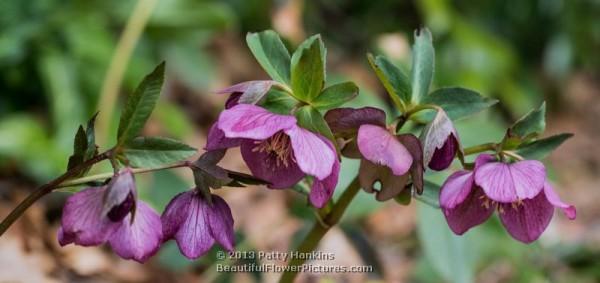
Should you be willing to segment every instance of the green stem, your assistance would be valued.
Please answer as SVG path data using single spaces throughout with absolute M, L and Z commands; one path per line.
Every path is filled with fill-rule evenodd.
M 0 224 L 0 236 L 2 236 L 11 225 L 34 203 L 42 197 L 56 189 L 67 180 L 75 176 L 87 168 L 97 163 L 110 157 L 111 155 L 111 151 L 107 151 L 92 158 L 69 170 L 55 179 L 39 187 L 24 199 Z
M 433 110 L 441 110 L 441 107 L 431 104 L 419 104 L 421 105 L 417 105 L 406 112 L 404 115 L 408 119 L 414 114 L 420 111 L 428 109 Z
M 320 241 L 329 230 L 332 227 L 338 223 L 348 206 L 360 189 L 358 177 L 353 180 L 343 193 L 339 199 L 333 206 L 331 210 L 323 219 L 324 224 L 317 222 L 315 222 L 312 228 L 304 239 L 297 248 L 296 250 L 299 254 L 312 252 L 316 248 Z M 282 276 L 279 282 L 282 283 L 288 282 L 293 282 L 298 273 L 295 268 L 288 268 Z M 288 262 L 288 267 L 297 266 L 301 266 L 307 260 L 303 257 L 295 257 Z
M 117 97 L 119 88 L 123 80 L 124 75 L 134 49 L 158 1 L 159 0 L 139 0 L 127 22 L 124 30 L 119 40 L 105 77 L 102 87 L 98 107 L 103 113 L 98 117 L 97 126 L 96 125 L 98 140 L 103 142 L 107 140 L 109 126 Z
M 59 188 L 74 186 L 85 184 L 94 181 L 100 180 L 104 180 L 113 176 L 115 172 L 108 172 L 106 173 L 97 174 L 74 179 L 64 182 L 57 186 Z M 163 170 L 168 169 L 184 167 L 190 167 L 190 162 L 188 161 L 181 162 L 169 165 L 151 168 L 136 168 L 132 169 L 132 173 L 137 174 Z
M 494 143 L 484 143 L 486 144 L 482 144 L 466 148 L 463 149 L 463 152 L 465 156 L 468 155 L 479 153 L 487 151 L 495 151 L 497 147 L 498 146 Z

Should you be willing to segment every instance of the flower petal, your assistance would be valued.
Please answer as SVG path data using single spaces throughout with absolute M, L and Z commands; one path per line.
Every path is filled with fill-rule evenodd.
M 459 191 L 455 191 L 455 194 L 462 195 L 467 191 L 469 191 L 469 193 L 465 195 L 462 201 L 452 208 L 441 208 L 444 215 L 449 226 L 454 233 L 458 235 L 462 235 L 470 229 L 484 222 L 493 214 L 495 206 L 484 199 L 485 195 L 481 188 L 473 187 L 470 190 L 466 190 L 464 186 Z M 450 188 L 446 188 L 448 191 Z M 471 180 L 472 185 L 472 177 Z
M 67 200 L 63 208 L 63 213 L 61 222 L 62 226 L 63 236 L 62 242 L 66 244 L 71 243 L 84 246 L 98 245 L 104 243 L 109 237 L 115 231 L 119 228 L 121 222 L 113 222 L 102 213 L 103 209 L 103 199 L 106 191 L 106 187 L 100 187 L 98 188 L 88 188 L 72 195 Z
M 284 131 L 290 138 L 295 159 L 300 169 L 307 174 L 315 177 L 320 180 L 327 178 L 331 174 L 334 161 L 337 157 L 336 152 L 318 135 L 308 130 L 298 127 L 294 127 Z
M 440 109 L 437 112 L 434 118 L 423 130 L 421 136 L 424 154 L 424 164 L 429 165 L 433 158 L 436 151 L 443 148 L 450 136 L 453 135 L 457 142 L 458 147 L 460 151 L 459 139 L 458 135 L 451 120 L 444 111 Z M 436 161 L 433 166 L 438 165 Z M 443 158 L 447 157 L 444 153 Z M 435 167 L 440 168 L 441 166 Z
M 208 209 L 208 205 L 205 200 L 201 198 L 198 194 L 194 193 L 190 198 L 190 202 L 187 217 L 183 222 L 175 235 L 176 241 L 180 250 L 184 256 L 190 259 L 195 259 L 203 255 L 210 250 L 215 241 L 210 232 L 209 224 L 205 217 L 205 210 Z
M 277 161 L 277 157 L 266 152 L 255 150 L 257 144 L 251 140 L 245 140 L 240 147 L 243 159 L 254 176 L 270 183 L 269 188 L 274 189 L 281 189 L 288 188 L 299 182 L 305 175 L 293 159 L 291 153 L 287 162 L 287 166 L 281 161 Z
M 445 209 L 452 209 L 464 202 L 471 192 L 474 185 L 473 182 L 473 172 L 469 171 L 457 171 L 448 177 L 442 186 L 440 192 L 440 206 Z
M 107 215 L 112 221 L 117 222 L 123 219 L 134 207 L 137 196 L 136 187 L 133 173 L 131 168 L 127 167 L 122 169 L 112 178 L 107 187 L 106 195 L 104 196 L 103 215 Z
M 399 175 L 401 176 L 394 175 L 390 168 L 388 167 L 375 164 L 365 159 L 362 159 L 359 171 L 359 181 L 362 187 L 366 192 L 371 193 L 376 192 L 376 200 L 381 201 L 386 201 L 400 194 L 405 188 L 406 182 L 407 184 L 409 174 Z M 380 188 L 378 191 L 374 186 L 378 181 L 380 184 Z
M 543 189 L 546 176 L 545 169 L 541 162 L 534 160 L 526 160 L 510 164 L 499 162 L 491 162 L 483 165 L 475 170 L 475 182 L 482 187 L 488 197 L 496 201 L 504 203 L 510 203 L 519 200 L 530 199 L 536 196 Z
M 239 103 L 246 104 L 255 104 L 261 101 L 261 100 L 267 93 L 271 88 L 275 81 L 269 80 L 257 80 L 253 81 L 250 81 L 239 83 L 217 92 L 219 94 L 233 93 L 231 95 L 239 95 L 238 99 Z M 229 103 L 226 103 L 226 108 L 230 108 L 227 107 Z
M 162 230 L 160 217 L 156 211 L 145 203 L 141 201 L 138 201 L 133 223 L 131 220 L 132 214 L 129 214 L 121 223 L 120 227 L 110 238 L 109 243 L 114 252 L 121 257 L 125 259 L 132 259 L 141 263 L 145 262 L 149 258 L 157 252 L 162 242 Z
M 431 159 L 428 165 L 430 169 L 438 171 L 444 170 L 450 166 L 456 154 L 458 146 L 458 142 L 452 133 L 446 140 L 443 146 L 440 148 L 436 148 Z
M 207 141 L 205 148 L 206 151 L 211 151 L 215 150 L 226 149 L 234 147 L 238 147 L 243 139 L 235 138 L 227 138 L 222 130 L 218 128 L 217 123 L 214 123 L 211 127 L 208 134 Z
M 552 205 L 563 210 L 563 212 L 568 218 L 572 220 L 576 218 L 576 208 L 572 205 L 563 202 L 550 184 L 549 182 L 545 182 L 544 187 L 544 192 L 547 199 Z
M 424 171 L 423 156 L 423 152 L 421 143 L 418 138 L 411 134 L 403 134 L 396 137 L 406 148 L 411 155 L 413 159 L 412 166 L 409 168 L 413 186 L 418 194 L 422 194 L 424 188 L 423 175 Z
M 205 221 L 207 221 L 209 225 L 210 233 L 215 240 L 225 249 L 229 251 L 233 251 L 235 242 L 234 227 L 234 222 L 230 208 L 224 200 L 220 196 L 212 195 L 212 206 L 209 205 L 205 211 Z
M 552 205 L 547 199 L 544 193 L 540 193 L 532 199 L 523 200 L 522 204 L 500 204 L 500 219 L 506 229 L 512 237 L 524 243 L 530 243 L 537 240 L 550 223 L 554 209 Z
M 168 204 L 164 210 L 161 217 L 161 221 L 163 237 L 163 241 L 166 241 L 174 237 L 177 232 L 182 224 L 187 218 L 189 213 L 190 208 L 191 198 L 195 195 L 195 191 L 188 191 L 177 194 Z
M 357 139 L 359 149 L 364 158 L 378 165 L 383 165 L 388 167 L 392 170 L 393 174 L 399 176 L 405 174 L 411 167 L 413 160 L 412 156 L 404 146 L 397 140 L 395 136 L 382 127 L 371 125 L 362 125 L 359 129 Z
M 376 125 L 381 127 L 385 127 L 386 117 L 385 112 L 379 109 L 372 107 L 366 107 L 357 109 L 349 108 L 338 108 L 330 110 L 325 114 L 324 118 L 330 127 L 333 133 L 340 134 L 344 134 L 355 133 L 361 125 L 367 124 Z
M 335 157 L 334 163 L 331 174 L 323 180 L 314 179 L 309 196 L 309 200 L 314 207 L 321 208 L 331 199 L 338 182 L 339 173 L 340 169 L 340 164 L 339 160 Z M 327 143 L 331 150 L 335 150 L 332 144 L 328 140 L 324 139 L 322 140 Z
M 272 113 L 258 106 L 247 104 L 239 104 L 229 109 L 225 110 L 219 115 L 218 126 L 224 133 L 227 138 L 244 138 L 258 140 L 264 140 L 279 131 L 291 128 L 296 126 L 296 121 L 295 117 L 287 115 L 281 115 Z

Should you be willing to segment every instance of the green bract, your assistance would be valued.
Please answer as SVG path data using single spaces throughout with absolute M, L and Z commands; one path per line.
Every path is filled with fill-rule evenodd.
M 248 33 L 246 40 L 248 45 L 254 56 L 270 77 L 279 82 L 285 84 L 290 84 L 290 54 L 281 40 L 278 34 L 271 30 L 267 30 L 259 33 Z

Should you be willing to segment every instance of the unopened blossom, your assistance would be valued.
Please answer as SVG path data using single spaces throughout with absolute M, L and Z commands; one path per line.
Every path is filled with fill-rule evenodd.
M 195 190 L 181 193 L 171 200 L 161 217 L 164 240 L 175 239 L 179 248 L 183 255 L 190 259 L 195 259 L 207 253 L 216 242 L 228 251 L 233 251 L 234 247 L 234 232 L 233 227 L 234 221 L 229 207 L 225 201 L 220 197 L 216 195 L 210 195 L 210 201 L 207 197 Z
M 541 162 L 534 160 L 527 160 L 508 163 L 498 161 L 492 155 L 482 154 L 477 157 L 474 171 L 458 171 L 451 175 L 443 185 L 440 194 L 440 203 L 442 210 L 451 229 L 454 233 L 461 235 L 471 228 L 484 222 L 497 210 L 504 226 L 512 237 L 525 243 L 535 242 L 547 227 L 553 215 L 554 208 L 560 208 L 570 220 L 576 218 L 576 210 L 574 206 L 564 203 L 558 196 L 546 179 L 545 168 Z
M 299 126 L 295 116 L 275 114 L 255 105 L 247 104 L 239 104 L 221 113 L 218 121 L 209 134 L 206 150 L 215 150 L 232 146 L 240 145 L 243 159 L 254 176 L 270 183 L 269 188 L 280 189 L 291 187 L 307 175 L 314 177 L 309 198 L 310 202 L 316 207 L 323 207 L 331 197 L 337 184 L 340 167 L 335 148 L 331 142 L 319 134 L 310 131 Z
M 361 109 L 341 108 L 331 110 L 325 115 L 325 119 L 335 134 L 341 139 L 342 147 L 342 153 L 346 156 L 352 158 L 361 158 L 359 178 L 361 185 L 366 191 L 371 193 L 375 192 L 374 183 L 381 182 L 381 188 L 376 194 L 376 198 L 381 201 L 391 199 L 403 191 L 411 173 L 413 182 L 419 193 L 422 189 L 422 178 L 423 170 L 421 145 L 418 139 L 410 134 L 396 135 L 393 130 L 385 127 L 385 113 L 378 109 L 370 107 L 360 108 Z
M 460 151 L 460 146 L 458 134 L 452 122 L 443 109 L 438 109 L 432 121 L 426 125 L 422 132 L 421 138 L 423 146 L 424 161 L 431 170 L 441 171 L 449 167 L 458 151 Z
M 159 215 L 149 206 L 144 202 L 137 200 L 135 185 L 132 172 L 129 168 L 125 168 L 115 175 L 109 184 L 105 186 L 88 188 L 74 194 L 68 198 L 64 207 L 60 228 L 58 232 L 58 241 L 62 246 L 72 243 L 83 246 L 92 246 L 108 243 L 116 254 L 125 259 L 133 259 L 139 262 L 143 262 L 156 253 L 160 246 L 162 237 L 162 229 Z

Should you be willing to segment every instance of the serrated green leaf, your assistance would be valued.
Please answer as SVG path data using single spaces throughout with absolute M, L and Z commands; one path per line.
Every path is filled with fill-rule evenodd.
M 564 133 L 552 136 L 547 138 L 541 139 L 522 145 L 516 149 L 516 153 L 527 159 L 542 159 L 546 157 L 555 149 L 561 145 L 565 141 L 573 136 L 573 134 L 567 133 Z
M 411 97 L 411 86 L 408 77 L 401 69 L 397 67 L 384 57 L 382 56 L 378 56 L 374 58 L 370 53 L 367 57 L 370 64 L 375 73 L 385 88 L 392 100 L 400 110 L 404 109 L 406 104 L 410 103 Z
M 510 129 L 512 134 L 517 136 L 523 138 L 523 139 L 530 135 L 540 134 L 544 132 L 546 124 L 545 123 L 545 116 L 546 106 L 544 101 L 539 108 L 531 111 L 517 121 L 512 125 Z
M 303 42 L 294 53 L 291 60 L 291 86 L 293 91 L 293 95 L 298 99 L 305 102 L 311 102 L 320 94 L 325 82 L 325 49 L 322 41 L 320 35 L 315 35 Z
M 336 144 L 332 133 L 329 127 L 321 114 L 313 107 L 309 105 L 305 105 L 307 106 L 300 107 L 295 113 L 298 123 L 302 127 L 311 131 L 316 132 L 322 135 L 332 141 L 334 145 Z
M 153 72 L 146 76 L 134 92 L 128 98 L 121 116 L 118 129 L 117 142 L 117 147 L 118 147 L 130 141 L 136 137 L 142 129 L 154 108 L 157 100 L 160 94 L 164 79 L 165 62 L 163 62 L 155 68 Z
M 421 104 L 433 104 L 442 107 L 449 117 L 453 120 L 459 119 L 479 112 L 497 103 L 497 100 L 481 96 L 480 94 L 475 91 L 469 89 L 458 87 L 451 87 L 447 88 L 441 88 L 434 91 L 422 99 Z
M 196 149 L 176 140 L 162 137 L 138 137 L 124 145 L 118 157 L 123 161 L 127 160 L 132 167 L 155 167 L 183 160 L 191 156 L 196 153 Z
M 260 33 L 247 33 L 246 40 L 248 45 L 255 58 L 270 77 L 279 82 L 290 85 L 290 55 L 287 49 L 276 32 L 270 30 L 259 32 Z
M 333 108 L 338 107 L 351 100 L 357 96 L 359 90 L 357 86 L 352 82 L 345 82 L 330 86 L 324 89 L 321 93 L 311 104 L 315 107 L 320 110 L 325 110 Z
M 421 101 L 421 99 L 427 95 L 432 81 L 434 69 L 434 60 L 435 54 L 430 31 L 425 28 L 415 31 L 415 40 L 412 51 L 412 59 L 411 80 L 412 92 L 411 99 L 413 103 L 417 103 Z

